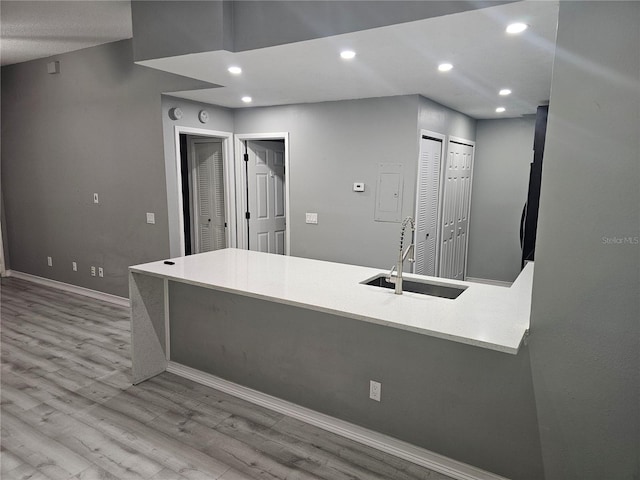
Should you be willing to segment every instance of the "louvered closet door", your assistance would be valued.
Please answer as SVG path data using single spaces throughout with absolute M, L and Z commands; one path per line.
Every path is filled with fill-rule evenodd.
M 471 190 L 471 176 L 473 161 L 473 146 L 453 141 L 449 141 L 445 174 L 442 236 L 440 259 L 440 276 L 453 279 L 464 280 L 466 269 L 466 257 L 468 237 L 468 231 Z
M 192 145 L 193 198 L 194 202 L 193 210 L 196 223 L 194 239 L 194 253 L 200 253 L 225 248 L 226 244 L 224 186 L 222 143 L 218 141 L 200 140 L 193 140 Z
M 432 276 L 436 276 L 437 246 L 437 232 L 439 197 L 439 189 L 442 149 L 442 141 L 431 137 L 423 136 L 421 140 L 418 170 L 418 191 L 416 209 L 416 234 L 415 243 L 416 252 L 415 273 Z

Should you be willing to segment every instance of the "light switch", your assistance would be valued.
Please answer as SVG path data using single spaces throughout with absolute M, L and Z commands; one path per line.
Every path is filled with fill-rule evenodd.
M 155 224 L 155 215 L 156 214 L 147 212 L 146 215 L 146 222 L 149 224 Z
M 357 182 L 353 184 L 353 191 L 356 192 L 364 192 L 365 190 L 365 184 L 362 182 Z
M 318 214 L 316 213 L 306 213 L 306 223 L 309 224 L 318 224 Z

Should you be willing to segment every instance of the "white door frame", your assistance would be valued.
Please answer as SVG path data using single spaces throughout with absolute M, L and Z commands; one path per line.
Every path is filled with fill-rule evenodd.
M 174 128 L 174 133 L 176 169 L 177 174 L 176 179 L 176 184 L 178 203 L 178 221 L 180 232 L 179 241 L 180 256 L 185 256 L 184 223 L 182 185 L 181 151 L 180 146 L 180 135 L 183 134 L 217 138 L 222 139 L 224 162 L 225 213 L 227 220 L 226 238 L 227 246 L 234 247 L 237 245 L 236 222 L 236 213 L 235 172 L 233 158 L 233 133 L 190 127 L 176 125 Z
M 423 136 L 434 138 L 441 141 L 440 164 L 440 177 L 438 180 L 438 194 L 437 217 L 436 240 L 435 265 L 435 276 L 439 276 L 441 229 L 441 221 L 443 196 L 444 168 L 441 168 L 446 161 L 445 157 L 447 142 L 446 135 L 436 132 L 424 129 L 420 129 L 420 133 L 418 141 L 418 147 L 419 153 L 416 174 L 416 187 L 414 203 L 414 219 L 418 220 L 418 198 L 420 190 L 420 160 L 422 157 L 422 140 Z M 415 273 L 415 261 L 412 265 L 412 272 Z M 417 223 L 416 230 L 417 232 Z
M 467 277 L 467 270 L 468 250 L 470 239 L 470 226 L 471 224 L 470 217 L 472 201 L 471 202 L 473 183 L 473 174 L 475 162 L 475 152 L 476 142 L 461 137 L 449 136 L 448 138 L 445 152 L 448 152 L 449 144 L 452 141 L 458 143 L 466 144 L 472 146 L 473 152 L 471 160 L 469 195 L 469 199 L 467 213 L 467 238 L 465 248 L 463 276 L 464 281 Z M 443 168 L 443 179 L 445 177 Z M 446 168 L 446 162 L 445 164 L 445 170 Z
M 239 208 L 237 210 L 238 219 L 236 223 L 238 231 L 238 248 L 247 249 L 248 235 L 244 214 L 247 210 L 246 189 L 246 183 L 244 161 L 244 140 L 284 140 L 285 153 L 284 157 L 285 167 L 285 255 L 290 255 L 290 179 L 289 156 L 289 132 L 275 132 L 273 133 L 261 133 L 239 134 L 234 135 L 235 141 L 235 165 L 237 174 L 236 177 L 236 201 Z

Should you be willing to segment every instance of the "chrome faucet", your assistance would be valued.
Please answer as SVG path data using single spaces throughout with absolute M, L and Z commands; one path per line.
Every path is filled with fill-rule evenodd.
M 414 244 L 415 222 L 411 216 L 405 218 L 402 223 L 399 253 L 397 264 L 393 265 L 390 272 L 386 278 L 388 282 L 395 284 L 395 294 L 400 295 L 402 294 L 403 266 L 404 261 L 409 257 L 409 262 L 415 262 L 414 255 L 415 248 Z M 404 245 L 405 229 L 406 231 L 407 224 L 411 224 L 411 243 L 403 252 Z M 396 271 L 396 275 L 394 277 L 394 270 Z

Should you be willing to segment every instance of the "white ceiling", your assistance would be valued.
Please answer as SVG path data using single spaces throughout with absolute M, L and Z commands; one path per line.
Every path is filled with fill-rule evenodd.
M 301 42 L 235 53 L 224 51 L 210 52 L 146 61 L 143 65 L 221 85 L 219 88 L 170 93 L 187 99 L 234 108 L 314 102 L 410 94 L 420 94 L 476 118 L 514 117 L 535 113 L 536 107 L 548 100 L 555 43 L 558 2 L 554 1 L 523 1 L 441 17 Z M 0 10 L 2 23 L 0 49 L 1 63 L 5 65 L 53 55 L 132 37 L 130 1 L 1 1 Z M 504 33 L 505 25 L 513 21 L 523 21 L 531 26 L 524 34 L 513 36 Z M 349 62 L 341 60 L 337 54 L 345 47 L 357 51 L 357 57 Z M 437 64 L 442 61 L 454 63 L 454 70 L 445 74 L 436 71 Z M 242 76 L 233 76 L 226 71 L 230 63 L 243 67 Z M 513 95 L 500 98 L 497 93 L 500 88 L 511 88 Z M 244 104 L 239 98 L 249 94 L 254 100 L 251 105 Z M 508 110 L 501 114 L 494 113 L 497 106 L 504 106 Z
M 0 5 L 0 64 L 3 66 L 51 56 L 132 37 L 131 14 L 130 1 L 111 0 L 107 1 L 55 1 L 1 0 Z
M 245 94 L 253 98 L 252 107 L 410 94 L 420 94 L 476 118 L 514 117 L 535 113 L 536 107 L 549 99 L 558 10 L 558 1 L 524 1 L 484 9 L 324 38 L 236 53 L 222 51 L 201 53 L 140 62 L 144 65 L 214 83 L 223 87 L 186 92 L 176 92 L 176 96 L 232 108 L 247 107 L 240 99 Z M 524 34 L 514 36 L 505 33 L 506 24 L 519 20 L 531 26 Z M 339 58 L 339 50 L 349 47 L 357 52 L 356 58 L 348 62 Z M 437 71 L 437 64 L 449 60 L 455 68 L 446 74 Z M 243 67 L 242 76 L 233 76 L 226 71 L 231 63 Z M 500 88 L 509 88 L 514 92 L 508 97 L 498 97 Z M 499 105 L 508 109 L 500 115 L 494 112 Z

